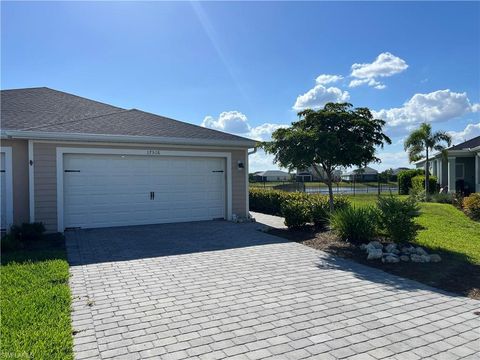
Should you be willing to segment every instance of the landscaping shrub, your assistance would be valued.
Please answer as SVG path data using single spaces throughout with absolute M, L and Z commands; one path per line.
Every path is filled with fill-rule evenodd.
M 13 225 L 10 230 L 10 234 L 13 238 L 15 240 L 21 243 L 26 243 L 38 240 L 42 237 L 45 230 L 46 230 L 42 222 L 35 222 L 33 223 L 23 223 L 21 226 Z
M 463 209 L 467 215 L 471 218 L 475 220 L 480 220 L 480 193 L 474 193 L 463 199 Z
M 377 213 L 374 207 L 361 207 L 357 208 L 353 207 L 346 207 L 333 213 L 330 218 L 330 224 L 334 232 L 344 240 L 355 244 L 368 243 L 376 235 L 377 219 Z
M 424 170 L 420 169 L 410 169 L 412 170 L 407 170 L 401 171 L 398 175 L 398 180 L 399 194 L 402 195 L 408 195 L 410 192 L 411 187 L 412 189 L 412 183 L 411 179 L 416 176 L 424 174 Z
M 20 247 L 21 244 L 17 241 L 14 238 L 11 234 L 5 234 L 1 239 L 1 253 L 15 250 Z
M 393 196 L 389 196 L 385 197 L 379 197 L 377 202 L 379 226 L 393 242 L 400 243 L 410 242 L 416 239 L 417 227 L 414 221 L 415 217 L 419 216 L 419 207 L 416 201 L 412 197 L 405 200 L 399 199 Z
M 285 201 L 295 199 L 304 201 L 312 204 L 329 209 L 328 196 L 320 194 L 308 194 L 301 192 L 286 192 L 278 190 L 264 189 L 258 189 L 252 188 L 249 192 L 250 210 L 272 215 L 282 215 L 282 205 Z M 334 205 L 336 209 L 344 208 L 350 204 L 346 197 L 339 196 L 335 196 L 334 201 Z M 323 216 L 320 210 L 319 210 L 316 215 Z M 315 217 L 312 221 L 315 222 Z
M 425 175 L 418 175 L 411 178 L 412 189 L 414 193 L 426 192 L 425 191 Z M 429 194 L 433 194 L 437 192 L 437 178 L 433 176 L 429 176 Z
M 454 201 L 454 197 L 452 193 L 435 193 L 437 194 L 433 194 L 430 198 L 430 201 L 435 203 L 439 203 L 452 204 Z
M 249 194 L 250 210 L 264 213 L 272 215 L 281 215 L 281 208 L 282 202 L 286 200 L 286 194 L 290 194 L 279 190 L 261 189 L 250 189 Z
M 313 194 L 309 197 L 311 216 L 311 220 L 314 224 L 317 229 L 321 229 L 325 228 L 329 221 L 330 211 L 329 200 L 328 196 L 317 194 Z M 350 203 L 346 197 L 340 196 L 336 196 L 334 199 L 334 207 L 336 211 L 343 209 L 350 206 Z
M 304 226 L 311 221 L 311 207 L 309 202 L 302 199 L 290 199 L 283 202 L 282 207 L 282 214 L 285 218 L 285 225 L 289 228 L 298 228 Z

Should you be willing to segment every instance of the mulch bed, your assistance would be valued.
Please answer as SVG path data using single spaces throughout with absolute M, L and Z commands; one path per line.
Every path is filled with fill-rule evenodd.
M 366 253 L 353 244 L 341 240 L 332 231 L 316 231 L 314 227 L 305 227 L 297 230 L 279 229 L 269 229 L 268 233 L 320 250 L 324 251 L 336 256 L 351 259 L 362 264 L 380 269 L 386 272 L 421 282 L 421 283 L 464 296 L 480 300 L 480 266 L 469 262 L 457 254 L 425 248 L 428 253 L 437 253 L 442 257 L 442 261 L 438 263 L 421 263 L 403 262 L 392 264 L 385 264 L 378 260 L 366 260 Z

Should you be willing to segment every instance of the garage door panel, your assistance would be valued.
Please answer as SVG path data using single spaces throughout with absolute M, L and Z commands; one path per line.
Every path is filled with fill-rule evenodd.
M 64 227 L 101 227 L 201 220 L 225 217 L 225 176 L 224 171 L 226 160 L 219 158 L 153 157 L 113 155 L 68 154 L 64 155 L 64 169 L 81 171 L 64 173 Z M 154 198 L 149 195 L 154 191 Z

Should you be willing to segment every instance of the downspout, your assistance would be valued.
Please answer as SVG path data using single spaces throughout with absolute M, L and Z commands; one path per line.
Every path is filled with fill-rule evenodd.
M 249 156 L 256 153 L 257 151 L 257 146 L 255 146 L 252 151 L 248 151 L 248 149 L 247 148 L 247 153 L 245 171 L 246 195 L 246 209 L 247 219 L 252 219 L 251 214 L 250 216 L 249 201 Z

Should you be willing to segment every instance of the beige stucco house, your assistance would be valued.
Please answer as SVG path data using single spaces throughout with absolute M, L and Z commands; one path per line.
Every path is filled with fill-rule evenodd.
M 197 126 L 134 109 L 125 109 L 47 88 L 1 90 L 1 183 L 2 229 L 24 222 L 43 222 L 49 232 L 62 231 L 69 228 L 88 228 L 218 219 L 229 219 L 248 216 L 248 151 L 257 145 L 253 140 Z

